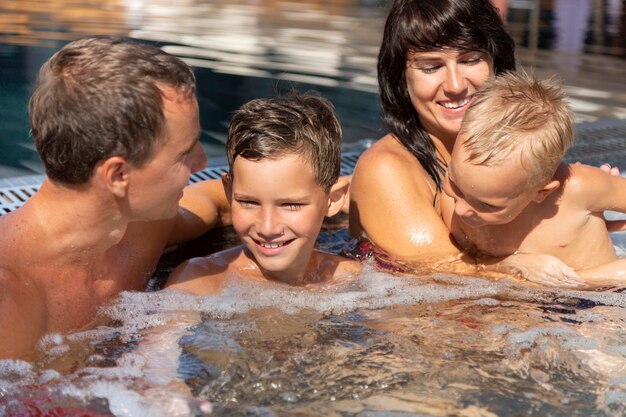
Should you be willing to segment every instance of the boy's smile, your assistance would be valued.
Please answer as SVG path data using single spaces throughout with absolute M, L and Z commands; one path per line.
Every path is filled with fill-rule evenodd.
M 294 283 L 300 281 L 305 277 L 315 242 L 330 204 L 329 196 L 316 181 L 311 164 L 300 156 L 292 154 L 287 154 L 282 156 L 254 161 L 239 157 L 234 160 L 232 184 L 225 180 L 227 194 L 231 198 L 233 226 L 236 232 L 258 264 L 262 272 L 274 279 Z

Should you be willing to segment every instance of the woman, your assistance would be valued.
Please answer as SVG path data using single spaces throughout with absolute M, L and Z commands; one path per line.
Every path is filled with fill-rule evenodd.
M 454 204 L 442 191 L 443 179 L 463 116 L 473 99 L 473 95 L 490 77 L 515 69 L 514 42 L 507 33 L 497 10 L 489 0 L 395 0 L 388 15 L 378 59 L 378 77 L 384 120 L 390 132 L 363 153 L 354 171 L 351 185 L 350 216 L 350 233 L 358 237 L 365 237 L 394 259 L 432 267 L 438 263 L 450 270 L 474 272 L 474 259 L 461 258 L 459 249 L 453 241 L 448 228 Z M 545 255 L 528 255 L 518 254 L 487 266 L 491 269 L 517 272 L 529 279 L 543 284 L 576 285 L 581 281 L 570 268 L 555 258 Z M 607 222 L 610 231 L 626 230 L 625 222 Z M 619 176 L 618 169 L 605 165 L 603 170 Z M 466 262 L 450 263 L 451 258 Z
M 507 33 L 498 12 L 488 0 L 395 0 L 386 22 L 378 60 L 378 77 L 384 120 L 390 132 L 364 153 L 356 166 L 351 185 L 350 230 L 353 235 L 365 236 L 392 257 L 405 260 L 430 262 L 443 260 L 459 255 L 459 250 L 452 241 L 448 228 L 442 219 L 442 201 L 449 198 L 442 193 L 442 181 L 464 113 L 472 101 L 473 95 L 488 78 L 505 71 L 515 69 L 514 42 Z
M 472 102 L 474 95 L 490 77 L 515 69 L 514 42 L 507 33 L 497 10 L 489 0 L 395 0 L 388 16 L 378 60 L 378 77 L 384 120 L 390 132 L 364 152 L 355 169 L 351 183 L 350 218 L 351 235 L 367 238 L 385 253 L 382 260 L 388 255 L 393 259 L 431 268 L 438 265 L 444 270 L 476 273 L 475 260 L 461 255 L 448 230 L 454 202 L 442 192 L 443 179 L 464 113 Z M 490 269 L 506 272 L 515 272 L 538 283 L 553 285 L 579 285 L 581 281 L 569 266 L 550 256 L 517 254 L 502 260 L 480 260 Z

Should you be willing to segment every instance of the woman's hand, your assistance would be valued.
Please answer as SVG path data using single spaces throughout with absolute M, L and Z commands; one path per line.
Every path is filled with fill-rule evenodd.
M 601 164 L 600 169 L 611 175 L 618 176 L 620 175 L 620 171 L 618 167 L 616 166 L 612 167 L 609 163 L 606 163 L 602 165 Z
M 515 275 L 527 280 L 544 286 L 568 288 L 578 288 L 586 285 L 585 281 L 570 267 L 554 256 L 549 255 L 516 253 L 505 258 L 496 263 L 486 266 L 486 270 L 491 270 L 503 273 Z

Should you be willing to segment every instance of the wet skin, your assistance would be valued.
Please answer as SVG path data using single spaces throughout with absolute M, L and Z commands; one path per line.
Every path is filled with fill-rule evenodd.
M 443 221 L 440 203 L 447 197 L 436 191 L 435 184 L 413 154 L 390 133 L 372 145 L 361 157 L 355 169 L 351 183 L 350 228 L 351 234 L 358 236 L 364 235 L 392 256 L 405 260 L 430 263 L 458 256 L 459 250 L 451 238 L 449 229 Z M 408 54 L 406 73 L 407 90 L 414 108 L 436 149 L 438 158 L 447 164 L 464 114 L 471 103 L 473 96 L 494 73 L 491 59 L 483 53 L 446 49 Z

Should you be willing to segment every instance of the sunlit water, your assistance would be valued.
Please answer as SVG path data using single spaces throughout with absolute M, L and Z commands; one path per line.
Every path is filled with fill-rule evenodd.
M 582 291 L 535 288 L 510 280 L 492 281 L 480 278 L 442 275 L 418 276 L 397 276 L 379 272 L 366 263 L 364 273 L 355 278 L 331 285 L 319 285 L 304 289 L 272 283 L 253 283 L 232 279 L 219 297 L 194 297 L 170 290 L 143 293 L 125 292 L 113 304 L 102 309 L 94 328 L 68 335 L 50 335 L 32 361 L 0 361 L 0 415 L 17 416 L 64 415 L 87 416 L 387 416 L 623 416 L 626 412 L 626 296 L 618 290 Z M 341 245 L 340 238 L 327 238 L 323 246 Z
M 457 415 L 620 416 L 626 412 L 626 299 L 619 293 L 530 290 L 508 282 L 493 283 L 479 279 L 446 277 L 402 278 L 373 272 L 364 274 L 336 294 L 289 289 L 272 285 L 230 286 L 222 297 L 191 298 L 169 291 L 154 293 L 124 293 L 118 303 L 103 312 L 115 324 L 49 341 L 36 365 L 15 362 L 2 365 L 2 378 L 11 382 L 2 387 L 4 413 L 11 415 L 55 407 L 80 408 L 118 416 L 171 415 L 173 408 L 185 416 L 201 410 L 203 399 L 212 403 L 213 415 L 370 415 L 375 412 L 391 411 L 433 416 Z M 198 324 L 194 324 L 194 311 L 203 313 Z
M 626 405 L 626 295 L 616 290 L 593 292 L 531 288 L 512 281 L 493 282 L 473 277 L 431 276 L 399 277 L 369 270 L 353 281 L 313 291 L 270 284 L 231 284 L 221 297 L 194 298 L 170 291 L 125 294 L 98 314 L 98 324 L 90 330 L 48 338 L 32 361 L 0 361 L 0 416 L 181 416 L 204 415 L 229 416 L 349 416 L 372 417 L 421 416 L 624 416 Z M 0 107 L 1 160 L 10 175 L 42 171 L 28 138 L 26 104 L 38 67 L 64 42 L 89 33 L 110 33 L 159 42 L 195 66 L 198 78 L 205 150 L 212 156 L 222 155 L 226 127 L 232 110 L 253 97 L 273 95 L 278 89 L 317 89 L 336 104 L 347 142 L 382 136 L 376 92 L 375 61 L 385 10 L 380 2 L 325 2 L 182 1 L 34 1 L 2 2 L 0 61 L 1 88 Z M 581 49 L 589 28 L 560 38 Z M 528 37 L 524 15 L 510 25 L 522 41 Z M 602 51 L 624 54 L 616 36 L 601 45 Z M 558 44 L 550 34 L 563 30 L 555 23 L 540 40 L 540 46 Z M 613 17 L 605 33 L 620 32 Z M 556 8 L 546 18 L 556 23 Z M 516 19 L 524 10 L 513 10 Z
M 293 88 L 301 90 L 315 89 L 335 104 L 347 142 L 378 138 L 385 134 L 378 104 L 376 76 L 376 60 L 389 0 L 300 0 L 296 1 L 268 0 L 4 0 L 0 5 L 0 178 L 44 172 L 29 135 L 27 105 L 39 68 L 52 54 L 67 42 L 87 35 L 102 34 L 132 37 L 142 41 L 154 42 L 188 62 L 197 71 L 202 130 L 201 142 L 208 156 L 218 158 L 224 156 L 226 129 L 233 111 L 250 99 L 268 96 Z M 567 90 L 576 101 L 577 121 L 626 117 L 626 97 L 622 79 L 626 74 L 622 60 L 615 58 L 625 56 L 623 0 L 562 0 L 542 2 L 537 21 L 532 20 L 532 2 L 525 0 L 497 0 L 498 4 L 508 3 L 508 28 L 517 43 L 520 62 L 536 68 L 547 76 L 558 73 L 573 87 Z M 536 47 L 559 52 L 553 55 L 529 53 Z

